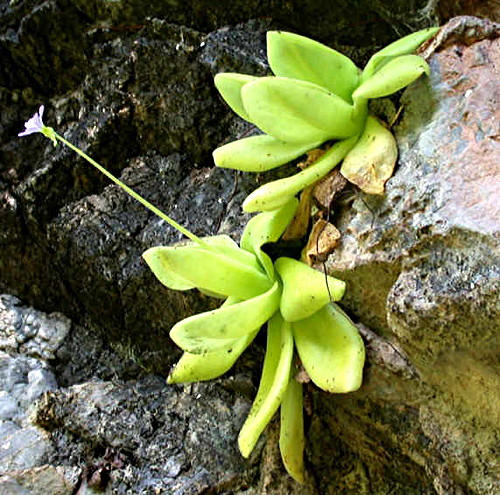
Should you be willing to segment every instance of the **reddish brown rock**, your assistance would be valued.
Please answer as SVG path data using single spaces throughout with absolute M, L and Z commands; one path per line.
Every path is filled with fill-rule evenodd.
M 386 480 L 392 476 L 397 493 L 478 494 L 489 495 L 499 490 L 495 451 L 500 434 L 500 362 L 500 276 L 499 217 L 500 169 L 498 68 L 500 64 L 499 25 L 466 17 L 453 20 L 428 51 L 431 74 L 408 89 L 402 100 L 404 116 L 396 131 L 400 155 L 396 174 L 388 181 L 386 197 L 381 200 L 364 194 L 340 214 L 341 244 L 327 262 L 332 274 L 349 281 L 345 302 L 353 313 L 383 338 L 364 332 L 368 340 L 368 366 L 363 389 L 349 397 L 317 398 L 323 422 L 341 438 L 340 449 L 348 449 L 359 486 L 371 486 L 369 493 L 387 493 Z M 314 446 L 313 459 L 321 458 L 320 447 Z M 362 475 L 365 464 L 370 466 L 369 474 Z M 347 474 L 336 486 L 348 480 Z M 400 367 L 394 368 L 393 357 Z

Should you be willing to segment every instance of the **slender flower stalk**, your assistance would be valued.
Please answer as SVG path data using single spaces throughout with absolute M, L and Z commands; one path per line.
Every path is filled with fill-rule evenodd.
M 46 126 L 43 122 L 44 105 L 41 105 L 39 109 L 25 124 L 25 130 L 17 135 L 20 136 L 25 136 L 40 132 L 45 136 L 53 141 L 55 147 L 59 141 L 64 144 L 75 152 L 96 168 L 113 182 L 124 190 L 128 194 L 139 202 L 155 214 L 191 240 L 204 247 L 212 249 L 208 244 L 164 213 L 112 174 L 84 152 L 67 140 L 55 132 L 54 128 Z
M 219 235 L 199 239 L 132 190 L 85 153 L 43 123 L 43 105 L 34 116 L 27 121 L 22 136 L 40 132 L 56 144 L 61 142 L 77 153 L 143 205 L 195 242 L 182 246 L 154 246 L 142 254 L 143 258 L 159 281 L 169 289 L 184 291 L 196 288 L 225 300 L 220 308 L 189 317 L 177 323 L 170 331 L 170 337 L 185 353 L 169 376 L 168 383 L 188 383 L 216 378 L 229 370 L 267 321 L 267 336 L 266 357 L 257 396 L 239 435 L 238 444 L 243 457 L 248 457 L 274 414 L 281 407 L 282 426 L 280 436 L 280 448 L 286 469 L 299 483 L 304 481 L 303 449 L 304 443 L 302 408 L 302 387 L 291 375 L 295 349 L 312 381 L 325 391 L 346 393 L 358 389 L 361 384 L 365 353 L 363 342 L 355 325 L 330 302 L 340 300 L 345 290 L 345 283 L 291 258 L 280 257 L 274 262 L 262 248 L 265 244 L 277 242 L 293 218 L 297 209 L 296 188 L 285 185 L 286 201 L 273 209 L 254 216 L 245 226 L 239 247 L 229 236 Z M 338 143 L 324 155 L 335 162 L 336 154 L 351 146 L 350 139 Z M 316 173 L 315 167 L 325 167 L 322 161 L 309 168 L 308 177 Z

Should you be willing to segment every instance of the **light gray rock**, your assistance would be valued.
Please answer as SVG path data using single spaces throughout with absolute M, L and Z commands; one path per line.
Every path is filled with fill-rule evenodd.
M 18 413 L 18 402 L 11 394 L 4 390 L 0 391 L 0 420 L 4 420 L 14 418 Z
M 15 431 L 10 435 L 2 436 L 0 447 L 0 473 L 4 473 L 13 470 L 18 470 L 41 466 L 45 463 L 48 453 L 51 449 L 51 442 L 48 434 L 40 428 L 29 426 Z
M 74 469 L 48 466 L 26 470 L 13 471 L 0 477 L 0 495 L 73 495 L 75 483 L 78 473 Z
M 52 449 L 50 435 L 44 430 L 32 424 L 30 417 L 30 411 L 42 394 L 57 387 L 56 378 L 47 359 L 53 358 L 70 330 L 70 321 L 58 313 L 50 315 L 22 306 L 19 300 L 13 296 L 1 295 L 0 300 L 0 334 L 2 338 L 0 342 L 0 473 L 4 475 L 0 481 L 0 493 L 43 493 L 39 490 L 32 492 L 29 486 L 18 483 L 18 479 L 8 474 L 14 471 L 23 471 L 27 475 L 34 469 L 43 465 Z
M 59 313 L 53 313 L 49 315 L 31 308 L 23 308 L 17 298 L 9 295 L 0 295 L 0 349 L 6 351 L 17 352 L 45 360 L 54 359 L 57 350 L 66 337 L 71 327 L 69 319 Z

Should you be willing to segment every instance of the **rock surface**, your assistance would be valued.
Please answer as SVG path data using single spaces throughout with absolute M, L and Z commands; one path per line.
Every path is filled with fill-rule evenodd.
M 397 446 L 398 452 L 412 458 L 437 493 L 494 493 L 499 490 L 497 458 L 500 412 L 500 364 L 498 359 L 500 348 L 500 258 L 499 229 L 500 197 L 498 79 L 497 67 L 500 62 L 499 27 L 467 16 L 453 21 L 449 34 L 430 55 L 431 81 L 420 81 L 407 90 L 402 100 L 404 116 L 396 131 L 400 155 L 398 171 L 389 182 L 384 198 L 358 198 L 352 208 L 343 210 L 338 218 L 343 235 L 339 249 L 329 259 L 328 268 L 350 282 L 344 304 L 365 323 L 401 348 L 414 370 L 410 385 L 392 377 L 388 383 L 378 369 L 368 376 L 362 391 L 347 400 L 346 418 L 338 424 L 339 431 L 350 430 L 356 422 L 365 433 L 360 446 L 358 431 L 345 435 L 350 448 L 362 453 L 368 446 L 366 442 L 388 427 L 394 435 L 388 445 L 370 446 L 366 456 L 376 456 L 380 474 L 385 476 L 395 457 L 386 453 Z M 406 428 L 398 430 L 390 426 L 398 409 L 405 418 Z M 345 409 L 339 400 L 327 401 L 318 396 L 321 407 Z M 370 478 L 378 473 L 370 460 Z M 372 493 L 383 493 L 383 489 L 372 488 Z
M 11 296 L 2 295 L 0 299 L 0 443 L 1 447 L 0 460 L 0 494 L 51 493 L 69 494 L 69 484 L 65 481 L 72 471 L 44 465 L 53 452 L 53 445 L 48 432 L 35 424 L 31 417 L 35 403 L 42 395 L 58 388 L 54 371 L 46 360 L 53 359 L 70 331 L 70 321 L 60 313 L 49 315 L 21 306 L 19 300 Z M 62 490 L 61 486 L 67 486 L 66 491 Z M 37 487 L 32 491 L 26 492 L 32 487 Z
M 213 87 L 212 73 L 229 70 L 265 74 L 264 32 L 271 27 L 286 28 L 320 39 L 353 57 L 360 66 L 374 49 L 401 35 L 463 11 L 462 2 L 321 2 L 213 2 L 31 0 L 0 3 L 0 102 L 0 192 L 0 287 L 38 309 L 27 308 L 12 296 L 1 296 L 0 310 L 0 494 L 79 494 L 100 490 L 110 494 L 330 494 L 489 495 L 499 490 L 496 457 L 499 418 L 498 213 L 493 179 L 498 172 L 498 110 L 495 106 L 498 59 L 498 26 L 472 18 L 459 18 L 450 23 L 429 55 L 432 77 L 418 82 L 402 96 L 403 118 L 396 127 L 400 156 L 396 175 L 389 181 L 385 199 L 354 195 L 356 201 L 337 205 L 334 215 L 344 240 L 328 262 L 329 270 L 350 282 L 345 304 L 360 326 L 369 350 L 364 386 L 357 394 L 334 396 L 307 389 L 309 483 L 299 487 L 284 473 L 276 446 L 277 425 L 272 424 L 250 461 L 240 458 L 235 439 L 253 397 L 261 363 L 260 342 L 247 351 L 227 376 L 207 384 L 167 388 L 161 375 L 179 354 L 166 335 L 173 322 L 215 304 L 197 293 L 176 293 L 160 287 L 139 258 L 147 247 L 175 242 L 181 238 L 62 146 L 55 149 L 39 135 L 17 140 L 22 124 L 41 102 L 47 105 L 46 122 L 112 170 L 151 201 L 199 235 L 227 232 L 237 238 L 246 217 L 239 212 L 243 197 L 265 178 L 212 168 L 211 150 L 249 130 L 223 106 Z M 466 2 L 468 14 L 480 12 L 485 3 Z

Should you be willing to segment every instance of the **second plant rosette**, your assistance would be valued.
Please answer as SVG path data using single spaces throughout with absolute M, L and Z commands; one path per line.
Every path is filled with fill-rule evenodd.
M 294 378 L 294 355 L 296 351 L 304 368 L 313 382 L 324 391 L 339 393 L 354 391 L 361 385 L 365 351 L 357 329 L 345 314 L 330 301 L 341 299 L 345 289 L 344 282 L 321 273 L 294 259 L 281 257 L 274 261 L 261 249 L 264 244 L 277 241 L 293 218 L 298 202 L 294 198 L 277 210 L 258 214 L 249 221 L 242 235 L 240 247 L 230 237 L 222 235 L 202 239 L 203 244 L 192 242 L 181 246 L 155 247 L 145 251 L 143 257 L 157 278 L 170 289 L 185 290 L 196 288 L 211 295 L 226 299 L 220 308 L 184 319 L 171 328 L 170 337 L 185 352 L 168 378 L 169 383 L 182 383 L 213 379 L 228 371 L 267 321 L 267 345 L 261 381 L 255 400 L 239 436 L 239 450 L 246 457 L 250 454 L 263 430 L 281 405 L 280 449 L 287 470 L 300 482 L 303 478 L 302 452 L 304 441 L 302 418 L 302 387 Z

